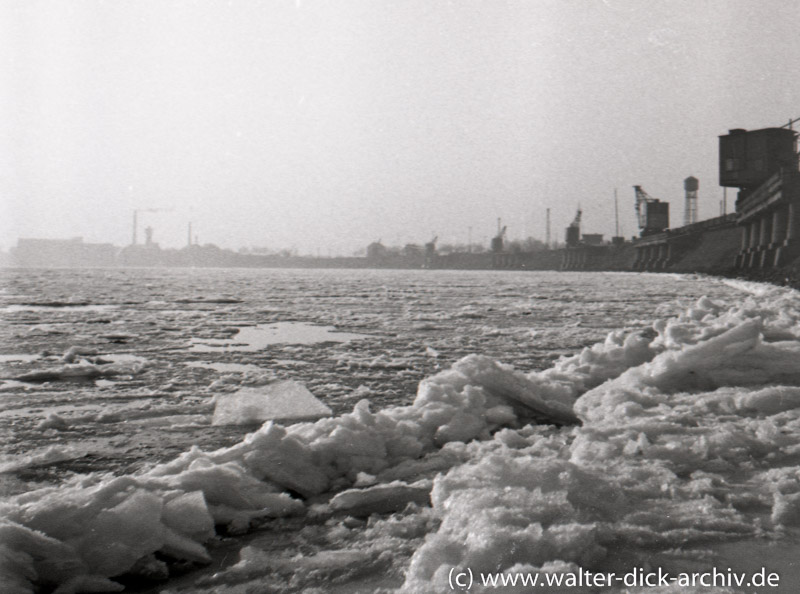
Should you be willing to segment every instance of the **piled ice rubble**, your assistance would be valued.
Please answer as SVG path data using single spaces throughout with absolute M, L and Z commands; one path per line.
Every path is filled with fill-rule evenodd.
M 303 513 L 306 505 L 288 492 L 308 497 L 352 487 L 365 473 L 390 484 L 365 490 L 362 494 L 341 494 L 331 502 L 333 511 L 398 508 L 405 502 L 425 500 L 431 485 L 407 485 L 403 480 L 415 478 L 422 470 L 445 469 L 458 461 L 451 457 L 425 458 L 449 442 L 488 439 L 496 428 L 517 422 L 520 413 L 564 422 L 574 420 L 569 393 L 557 380 L 532 380 L 487 358 L 472 355 L 450 370 L 422 382 L 414 404 L 373 413 L 364 399 L 350 414 L 287 428 L 269 422 L 235 446 L 210 452 L 194 449 L 143 474 L 121 478 L 89 477 L 59 487 L 35 491 L 0 502 L 0 547 L 4 579 L 20 592 L 32 591 L 31 583 L 60 585 L 60 592 L 114 589 L 114 584 L 108 578 L 135 571 L 153 572 L 161 562 L 152 557 L 155 552 L 180 560 L 203 561 L 208 559 L 203 543 L 213 534 L 213 525 L 227 525 L 229 531 L 244 531 L 254 519 Z M 387 508 L 376 501 L 382 497 L 394 502 Z M 550 399 L 550 395 L 567 396 L 564 401 Z
M 491 440 L 466 444 L 467 460 L 433 481 L 432 504 L 442 524 L 414 554 L 406 574 L 405 592 L 426 592 L 446 585 L 452 567 L 470 568 L 474 572 L 568 572 L 583 569 L 619 569 L 612 558 L 625 551 L 625 571 L 653 562 L 653 552 L 742 538 L 779 537 L 787 526 L 800 526 L 800 364 L 800 294 L 776 289 L 766 290 L 730 308 L 704 298 L 680 316 L 653 324 L 657 335 L 646 348 L 656 355 L 650 360 L 641 349 L 641 362 L 593 387 L 577 399 L 573 409 L 583 425 L 554 433 L 539 427 L 498 431 Z M 591 360 L 590 350 L 556 366 L 580 371 L 578 359 Z M 599 351 L 600 358 L 619 360 L 612 349 Z
M 157 574 L 167 569 L 155 556 L 200 562 L 209 559 L 204 544 L 214 534 L 214 525 L 227 525 L 229 531 L 244 531 L 254 519 L 315 512 L 361 515 L 394 512 L 408 504 L 430 503 L 439 522 L 410 560 L 404 591 L 424 592 L 447 587 L 447 574 L 455 565 L 475 571 L 550 570 L 604 567 L 610 548 L 673 547 L 706 541 L 775 533 L 784 525 L 800 525 L 800 474 L 795 465 L 800 448 L 800 295 L 775 289 L 730 307 L 704 299 L 677 317 L 656 322 L 651 332 L 614 333 L 603 343 L 556 363 L 550 370 L 525 374 L 475 354 L 421 383 L 414 404 L 374 412 L 361 400 L 350 414 L 285 427 L 269 422 L 234 446 L 210 452 L 196 448 L 143 474 L 117 478 L 92 476 L 0 501 L 0 580 L 9 592 L 32 592 L 34 584 L 57 585 L 57 592 L 110 591 L 117 587 L 109 578 L 130 572 Z

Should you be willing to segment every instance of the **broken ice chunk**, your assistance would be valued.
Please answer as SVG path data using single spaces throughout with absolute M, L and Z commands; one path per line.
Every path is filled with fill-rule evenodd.
M 214 536 L 214 522 L 208 510 L 203 491 L 198 490 L 181 494 L 166 502 L 162 514 L 162 521 L 168 527 L 181 534 L 200 542 L 203 542 Z
M 51 412 L 47 417 L 37 425 L 37 430 L 54 429 L 61 431 L 69 428 L 69 423 L 61 416 L 53 412 Z
M 164 544 L 159 551 L 176 559 L 180 559 L 200 563 L 210 563 L 211 559 L 206 550 L 201 544 L 168 528 L 164 528 Z
M 79 360 L 82 356 L 89 355 L 99 355 L 98 351 L 95 349 L 73 345 L 63 354 L 62 361 L 66 363 L 74 363 Z
M 400 511 L 412 502 L 418 505 L 430 505 L 430 494 L 432 487 L 432 480 L 420 480 L 413 484 L 397 481 L 390 483 L 377 485 L 363 489 L 350 489 L 339 493 L 331 499 L 329 505 L 331 510 L 338 512 L 344 512 L 357 517 L 364 517 L 375 513 L 382 514 Z
M 289 380 L 274 383 L 256 388 L 244 388 L 233 394 L 217 395 L 212 425 L 240 425 L 261 423 L 268 420 L 283 421 L 306 421 L 315 420 L 332 415 L 331 409 L 314 396 L 305 386 L 297 382 Z
M 84 560 L 91 560 L 91 568 L 98 576 L 116 576 L 125 573 L 142 557 L 161 549 L 164 544 L 164 527 L 160 520 L 163 510 L 163 500 L 155 494 L 139 489 L 116 506 L 103 510 L 85 524 L 85 531 L 77 538 L 72 540 L 70 544 Z
M 329 487 L 329 481 L 323 470 L 314 463 L 312 451 L 298 439 L 286 435 L 286 430 L 281 426 L 268 422 L 257 432 L 248 436 L 247 440 L 253 449 L 242 457 L 247 469 L 259 480 L 266 478 L 276 484 L 293 490 L 305 497 L 321 493 Z

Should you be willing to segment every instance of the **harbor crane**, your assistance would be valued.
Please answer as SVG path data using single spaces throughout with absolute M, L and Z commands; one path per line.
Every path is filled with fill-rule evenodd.
M 436 245 L 438 240 L 438 235 L 437 235 L 429 242 L 425 244 L 425 248 L 426 254 L 433 253 L 435 253 L 436 249 Z
M 580 232 L 582 215 L 582 210 L 579 206 L 575 217 L 566 230 L 565 244 L 569 247 L 576 247 L 580 242 L 581 236 Z
M 635 191 L 636 201 L 635 206 L 640 229 L 644 229 L 647 224 L 647 213 L 646 204 L 658 202 L 658 199 L 651 196 L 640 186 L 633 186 Z
M 507 230 L 507 226 L 501 226 L 501 220 L 502 219 L 498 218 L 498 232 L 496 236 L 491 240 L 491 248 L 492 252 L 498 253 L 503 251 L 504 243 L 504 238 Z
M 635 208 L 636 208 L 637 218 L 642 237 L 661 232 L 669 227 L 669 204 L 651 196 L 640 186 L 634 186 L 636 199 Z
M 572 227 L 580 229 L 581 222 L 582 216 L 582 210 L 579 208 L 577 212 L 575 217 L 570 225 L 570 227 Z
M 138 221 L 138 217 L 139 213 L 143 213 L 170 212 L 171 209 L 150 208 L 148 209 L 133 209 L 133 220 L 132 241 L 132 245 L 137 245 Z

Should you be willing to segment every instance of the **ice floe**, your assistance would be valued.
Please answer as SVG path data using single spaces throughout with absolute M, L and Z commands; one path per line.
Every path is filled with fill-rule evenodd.
M 327 342 L 346 342 L 367 337 L 367 335 L 337 331 L 332 327 L 325 327 L 295 322 L 281 322 L 273 324 L 265 324 L 238 328 L 234 336 L 229 339 L 203 338 L 192 338 L 191 351 L 208 353 L 217 352 L 256 351 L 263 349 L 270 345 L 279 344 L 311 344 Z
M 215 408 L 212 423 L 216 425 L 241 425 L 262 423 L 267 420 L 284 421 L 301 421 L 316 420 L 323 417 L 331 416 L 332 412 L 329 407 L 316 398 L 307 388 L 298 382 L 287 380 L 255 388 L 244 388 L 232 394 L 221 394 L 216 397 Z
M 11 378 L 13 380 L 21 382 L 34 383 L 57 381 L 84 380 L 121 375 L 132 375 L 141 371 L 142 365 L 125 365 L 113 364 L 97 365 L 85 362 L 77 364 L 70 364 L 47 369 L 27 372 Z

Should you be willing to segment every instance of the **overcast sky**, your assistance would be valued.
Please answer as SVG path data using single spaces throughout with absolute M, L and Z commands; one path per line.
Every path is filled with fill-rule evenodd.
M 553 235 L 560 240 L 578 205 L 584 209 L 584 232 L 614 233 L 614 191 L 617 187 L 624 235 L 636 234 L 633 184 L 670 203 L 673 226 L 683 220 L 683 179 L 692 174 L 700 180 L 700 218 L 717 216 L 723 193 L 717 182 L 717 137 L 730 129 L 780 126 L 800 115 L 800 3 L 789 0 L 516 0 L 291 0 L 184 1 L 162 0 L 0 0 L 0 246 L 7 250 L 20 237 L 83 237 L 86 241 L 130 244 L 133 209 L 165 209 L 140 214 L 141 227 L 151 225 L 162 247 L 185 246 L 189 220 L 202 243 L 296 249 L 302 253 L 347 254 L 379 238 L 386 244 L 423 243 L 438 234 L 440 242 L 466 242 L 470 226 L 475 241 L 487 241 L 501 216 L 511 238 L 545 235 L 545 208 L 551 208 Z

